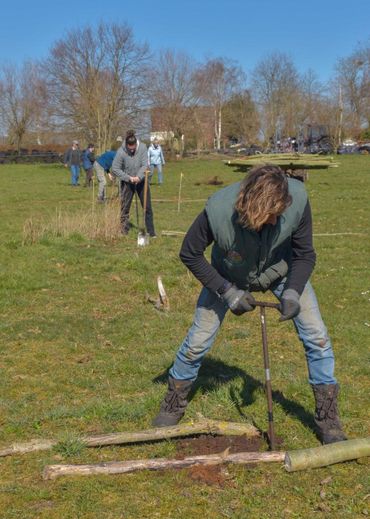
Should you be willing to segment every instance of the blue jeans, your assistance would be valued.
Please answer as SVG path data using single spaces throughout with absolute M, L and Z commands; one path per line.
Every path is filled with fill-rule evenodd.
M 173 365 L 170 370 L 171 377 L 181 380 L 196 380 L 203 357 L 211 348 L 228 309 L 219 297 L 203 287 L 199 297 L 192 326 L 178 351 Z M 293 321 L 299 337 L 303 344 L 307 363 L 310 384 L 335 384 L 336 380 L 334 376 L 334 356 L 331 343 L 321 316 L 317 300 L 312 285 L 308 281 L 300 299 L 301 310 L 299 314 Z M 285 279 L 273 292 L 278 299 L 284 288 Z
M 158 174 L 158 184 L 162 184 L 163 182 L 162 164 L 150 164 L 150 170 L 149 179 L 149 183 L 151 183 L 153 174 L 154 172 L 154 168 L 157 168 Z
M 72 185 L 78 185 L 79 175 L 80 171 L 80 167 L 77 165 L 72 165 L 70 166 L 71 174 L 71 181 Z

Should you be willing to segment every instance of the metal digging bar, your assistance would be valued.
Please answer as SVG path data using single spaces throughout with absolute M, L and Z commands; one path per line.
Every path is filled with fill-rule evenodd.
M 270 450 L 275 450 L 276 446 L 276 442 L 274 429 L 273 412 L 272 390 L 270 373 L 269 358 L 267 335 L 265 308 L 272 308 L 279 309 L 280 305 L 276 303 L 272 303 L 259 301 L 255 301 L 255 305 L 260 307 L 260 317 L 262 337 L 263 351 L 265 375 L 265 383 L 267 400 L 268 418 L 268 437 L 270 446 Z

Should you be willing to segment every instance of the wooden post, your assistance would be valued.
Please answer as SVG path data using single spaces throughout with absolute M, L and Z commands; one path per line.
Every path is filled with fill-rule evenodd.
M 284 464 L 287 471 L 291 472 L 321 467 L 345 461 L 356 459 L 361 457 L 370 456 L 370 437 L 366 438 L 343 441 L 314 448 L 304 449 L 293 451 L 287 451 Z
M 168 459 L 164 458 L 133 460 L 118 462 L 110 462 L 86 465 L 49 465 L 44 468 L 43 475 L 43 479 L 48 480 L 53 480 L 61 476 L 72 475 L 86 476 L 91 475 L 104 475 L 129 473 L 144 470 L 180 469 L 200 465 L 217 465 L 225 463 L 246 464 L 265 462 L 283 462 L 285 453 L 281 452 L 241 452 L 230 455 L 227 450 L 223 453 L 208 455 L 194 456 L 181 459 Z
M 204 419 L 195 423 L 184 423 L 173 426 L 150 429 L 142 431 L 130 432 L 122 432 L 85 437 L 80 438 L 81 442 L 87 447 L 95 447 L 107 445 L 114 445 L 135 443 L 161 440 L 165 439 L 202 434 L 229 435 L 245 435 L 248 437 L 259 437 L 260 433 L 257 428 L 248 423 L 236 423 Z M 11 455 L 50 449 L 58 444 L 58 440 L 40 440 L 36 439 L 25 443 L 16 443 L 6 448 L 0 449 L 0 457 Z
M 181 198 L 182 182 L 183 177 L 183 173 L 181 171 L 180 178 L 179 188 L 178 201 L 178 213 L 180 212 Z

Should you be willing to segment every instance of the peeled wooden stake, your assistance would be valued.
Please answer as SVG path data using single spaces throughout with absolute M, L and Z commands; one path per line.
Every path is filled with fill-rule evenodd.
M 285 467 L 288 472 L 322 467 L 341 462 L 356 459 L 370 455 L 370 436 L 369 438 L 349 440 L 335 443 L 318 447 L 287 452 L 284 463 Z
M 84 476 L 93 475 L 99 475 L 120 474 L 134 472 L 141 470 L 181 469 L 199 465 L 207 466 L 226 463 L 247 464 L 263 462 L 282 462 L 286 453 L 280 452 L 242 452 L 229 454 L 227 449 L 225 452 L 218 454 L 195 456 L 189 457 L 182 459 L 168 459 L 164 458 L 152 459 L 131 460 L 120 462 L 113 462 L 85 465 L 52 465 L 46 466 L 43 472 L 43 479 L 49 480 L 53 480 L 61 476 L 72 475 Z

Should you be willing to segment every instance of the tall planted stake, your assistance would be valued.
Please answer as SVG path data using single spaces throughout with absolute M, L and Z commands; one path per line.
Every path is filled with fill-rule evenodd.
M 93 175 L 92 184 L 92 211 L 94 214 L 95 204 L 95 178 Z
M 178 201 L 178 208 L 177 206 L 178 213 L 180 212 L 181 200 L 181 194 L 182 184 L 183 174 L 181 171 L 180 178 L 179 188 Z

